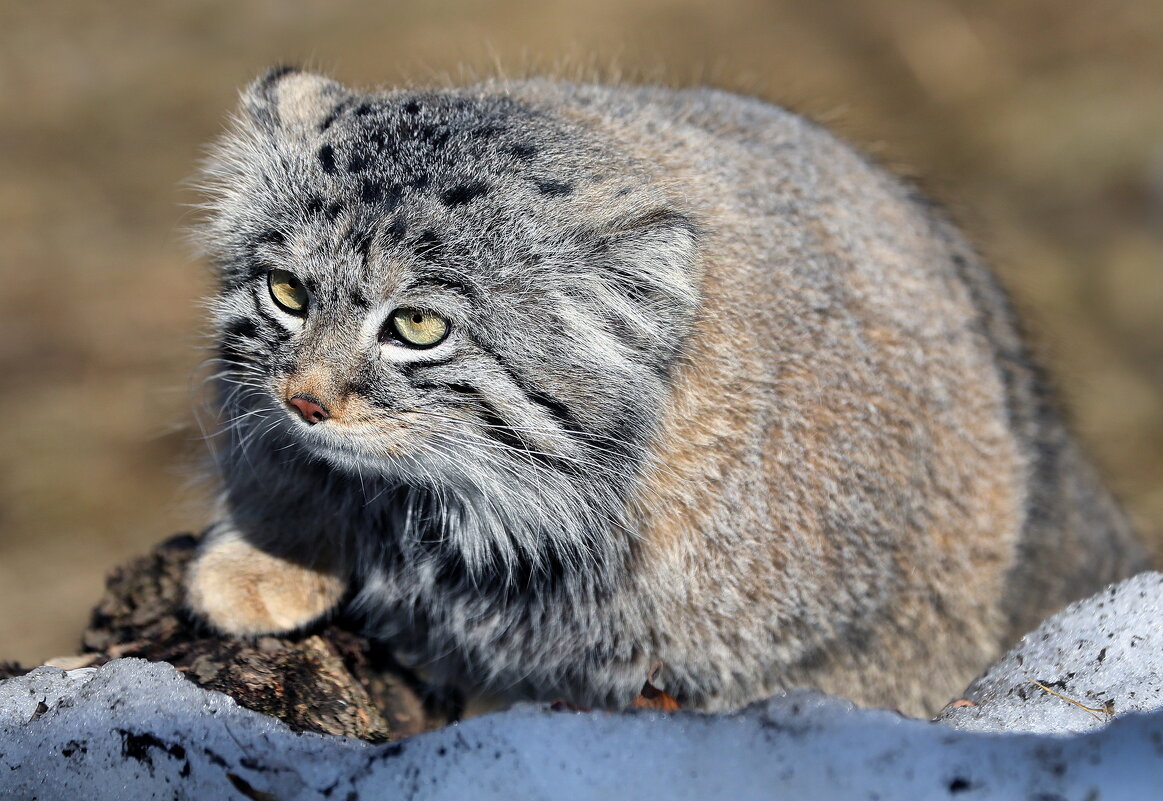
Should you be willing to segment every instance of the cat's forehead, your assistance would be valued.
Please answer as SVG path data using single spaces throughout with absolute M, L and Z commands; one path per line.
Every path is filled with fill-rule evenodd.
M 317 135 L 303 141 L 308 170 L 315 174 L 317 187 L 328 189 L 340 201 L 369 205 L 384 213 L 422 209 L 445 212 L 443 216 L 489 207 L 495 210 L 546 209 L 569 196 L 587 176 L 590 164 L 580 131 L 563 131 L 564 123 L 505 96 L 467 96 L 445 92 L 402 92 L 372 95 L 351 95 L 334 104 L 319 123 Z
M 391 93 L 351 95 L 334 104 L 318 125 L 321 142 L 317 156 L 321 167 L 327 174 L 361 174 L 389 171 L 423 184 L 424 178 L 448 176 L 461 168 L 501 175 L 529 174 L 525 168 L 543 166 L 564 167 L 569 160 L 569 152 L 553 145 L 564 134 L 563 123 L 505 95 L 467 95 L 455 92 L 395 92 Z
M 569 272 L 583 267 L 615 230 L 640 227 L 642 215 L 652 219 L 670 203 L 651 171 L 600 132 L 591 118 L 531 95 L 523 100 L 522 87 L 472 87 L 452 90 L 357 93 L 320 77 L 290 75 L 269 86 L 265 79 L 248 90 L 238 128 L 226 137 L 208 170 L 214 213 L 207 230 L 229 287 L 291 257 L 291 269 L 300 267 L 325 282 L 375 284 L 402 274 L 433 273 L 518 289 L 547 275 L 557 282 L 567 276 L 541 266 L 569 265 Z
M 590 181 L 586 156 L 576 133 L 564 147 L 560 123 L 506 97 L 467 97 L 455 94 L 404 92 L 374 95 L 351 95 L 329 107 L 314 133 L 300 141 L 298 177 L 282 195 L 283 213 L 292 212 L 301 236 L 314 237 L 316 247 L 338 246 L 358 252 L 363 259 L 386 260 L 411 273 L 462 274 L 471 269 L 483 273 L 501 252 L 536 249 L 539 243 L 567 235 L 562 229 L 577 220 L 575 192 Z

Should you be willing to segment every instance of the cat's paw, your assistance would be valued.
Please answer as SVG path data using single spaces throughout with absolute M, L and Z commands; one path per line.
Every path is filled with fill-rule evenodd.
M 237 635 L 253 635 L 288 632 L 308 624 L 323 616 L 337 605 L 346 590 L 345 579 L 270 554 L 256 548 L 239 536 L 217 536 L 207 542 L 191 566 L 187 576 L 187 602 L 191 609 L 222 633 Z

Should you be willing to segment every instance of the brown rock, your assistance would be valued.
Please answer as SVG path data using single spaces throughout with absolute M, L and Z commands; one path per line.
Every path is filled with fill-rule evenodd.
M 107 580 L 106 593 L 95 609 L 82 639 L 84 651 L 96 665 L 126 655 L 171 663 L 195 684 L 230 695 L 241 705 L 283 719 L 292 729 L 348 736 L 376 742 L 397 739 L 443 725 L 450 718 L 449 704 L 437 709 L 436 697 L 419 679 L 395 664 L 387 650 L 336 623 L 297 636 L 250 639 L 221 638 L 190 617 L 183 605 L 185 567 L 197 549 L 198 537 L 179 534 L 157 546 L 153 552 L 115 569 Z M 23 673 L 17 666 L 0 665 L 0 676 Z

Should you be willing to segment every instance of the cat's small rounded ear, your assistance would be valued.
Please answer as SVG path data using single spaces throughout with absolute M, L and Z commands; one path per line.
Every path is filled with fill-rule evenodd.
M 304 131 L 318 128 L 331 114 L 336 104 L 342 101 L 349 93 L 345 87 L 327 77 L 288 66 L 280 66 L 270 70 L 243 91 L 241 104 L 244 114 L 256 123 L 269 128 L 290 131 Z

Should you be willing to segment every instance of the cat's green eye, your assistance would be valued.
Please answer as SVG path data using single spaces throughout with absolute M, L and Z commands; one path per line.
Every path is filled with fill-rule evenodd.
M 287 271 L 279 269 L 272 269 L 268 274 L 268 283 L 271 295 L 277 305 L 289 313 L 301 315 L 305 313 L 308 305 L 309 297 L 307 290 L 295 275 Z
M 390 332 L 393 337 L 410 346 L 423 348 L 435 346 L 446 338 L 449 328 L 448 321 L 436 314 L 413 308 L 404 307 L 392 311 L 389 320 Z

